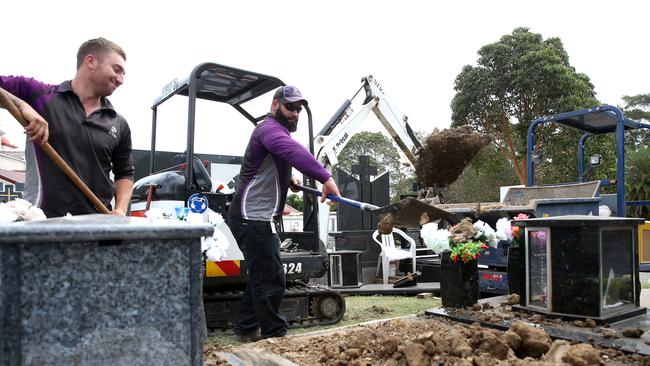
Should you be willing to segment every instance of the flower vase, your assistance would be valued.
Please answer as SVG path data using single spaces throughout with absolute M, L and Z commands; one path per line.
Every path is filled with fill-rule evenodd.
M 479 294 L 478 261 L 474 259 L 467 263 L 460 261 L 456 263 L 451 260 L 449 251 L 441 252 L 440 280 L 441 298 L 443 307 L 459 308 L 468 307 L 478 302 Z

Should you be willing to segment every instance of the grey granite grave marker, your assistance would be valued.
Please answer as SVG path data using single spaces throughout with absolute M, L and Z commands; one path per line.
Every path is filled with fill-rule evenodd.
M 0 366 L 37 365 L 202 365 L 202 351 L 205 329 L 202 301 L 202 275 L 200 237 L 210 235 L 213 229 L 209 224 L 190 224 L 174 221 L 151 222 L 147 219 L 98 215 L 87 215 L 34 222 L 0 225 Z

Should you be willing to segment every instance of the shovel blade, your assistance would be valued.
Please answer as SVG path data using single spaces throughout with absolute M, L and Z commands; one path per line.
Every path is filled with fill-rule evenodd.
M 459 222 L 459 218 L 455 214 L 428 204 L 411 197 L 407 197 L 394 204 L 374 209 L 371 212 L 378 215 L 392 214 L 392 220 L 395 225 L 417 228 L 421 226 L 421 216 L 426 213 L 428 217 L 428 221 L 434 221 L 443 219 L 451 224 L 455 224 Z

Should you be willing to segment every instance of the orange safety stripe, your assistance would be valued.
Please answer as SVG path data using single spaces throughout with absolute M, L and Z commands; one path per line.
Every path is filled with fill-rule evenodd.
M 236 276 L 240 276 L 240 260 L 226 260 L 218 262 L 208 261 L 206 263 L 206 277 L 217 277 Z

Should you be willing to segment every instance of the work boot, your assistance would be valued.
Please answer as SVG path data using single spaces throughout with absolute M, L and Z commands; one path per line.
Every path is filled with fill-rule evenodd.
M 259 328 L 258 329 L 250 333 L 242 334 L 235 332 L 235 338 L 238 342 L 243 343 L 249 343 L 256 342 L 260 340 L 261 340 L 261 332 Z
M 264 339 L 280 337 L 282 337 L 286 336 L 287 332 L 287 330 L 286 329 L 282 329 L 282 330 L 274 334 L 270 335 L 266 335 L 260 338 Z

